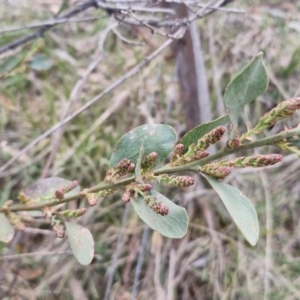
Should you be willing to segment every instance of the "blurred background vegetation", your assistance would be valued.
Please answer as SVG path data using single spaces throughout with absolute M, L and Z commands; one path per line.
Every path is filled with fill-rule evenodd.
M 244 192 L 256 207 L 260 224 L 260 239 L 254 248 L 247 244 L 232 221 L 216 193 L 195 173 L 196 185 L 188 189 L 162 188 L 161 192 L 177 203 L 187 208 L 190 219 L 188 234 L 182 240 L 173 240 L 162 237 L 145 226 L 129 206 L 125 209 L 120 193 L 104 198 L 96 208 L 90 208 L 80 222 L 90 229 L 95 239 L 95 258 L 90 266 L 81 266 L 72 255 L 67 241 L 55 238 L 47 221 L 39 219 L 22 233 L 18 232 L 12 242 L 7 245 L 0 243 L 0 294 L 2 299 L 199 299 L 300 299 L 300 212 L 299 157 L 286 153 L 281 164 L 262 170 L 234 170 L 226 180 Z M 19 191 L 43 177 L 56 176 L 79 181 L 82 187 L 90 187 L 102 181 L 107 170 L 110 156 L 118 139 L 129 130 L 145 123 L 165 123 L 174 127 L 180 137 L 198 123 L 207 121 L 201 112 L 208 110 L 212 119 L 224 114 L 222 96 L 229 81 L 253 56 L 262 50 L 270 81 L 268 90 L 246 109 L 241 122 L 241 132 L 245 131 L 248 123 L 255 125 L 260 115 L 282 101 L 300 95 L 300 3 L 296 1 L 249 1 L 234 1 L 207 16 L 196 21 L 197 26 L 187 32 L 182 41 L 175 41 L 135 75 L 106 95 L 59 130 L 43 139 L 0 174 L 0 205 L 9 199 L 17 200 Z M 62 23 L 45 33 L 43 37 L 0 55 L 0 166 L 5 164 L 31 142 L 103 91 L 160 46 L 166 39 L 144 27 L 116 23 L 112 12 L 91 7 L 75 17 L 76 21 Z M 0 48 L 37 29 L 26 29 L 27 25 L 53 19 L 61 11 L 81 3 L 73 0 L 2 1 L 0 3 Z M 177 16 L 190 10 L 191 6 L 163 2 L 164 8 L 176 11 Z M 284 123 L 294 127 L 299 121 L 299 113 Z M 84 206 L 83 200 L 68 204 L 70 209 Z M 271 129 L 272 134 L 281 131 L 284 125 L 280 122 Z M 276 148 L 256 149 L 257 153 L 271 153 Z M 190 42 L 194 45 L 198 38 L 198 52 L 191 53 Z M 201 82 L 200 96 L 194 88 Z

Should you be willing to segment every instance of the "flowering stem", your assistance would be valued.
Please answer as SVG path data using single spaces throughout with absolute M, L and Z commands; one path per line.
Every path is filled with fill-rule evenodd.
M 168 165 L 154 171 L 154 175 L 165 174 L 170 174 L 179 172 L 190 171 L 196 171 L 199 167 L 216 160 L 237 152 L 251 149 L 268 145 L 272 145 L 278 142 L 287 138 L 292 137 L 296 135 L 300 135 L 300 129 L 298 126 L 297 128 L 287 131 L 268 137 L 263 138 L 256 141 L 250 142 L 237 147 L 233 149 L 224 148 L 214 154 L 213 154 L 198 161 L 196 161 L 183 165 L 172 167 Z M 50 201 L 45 203 L 28 206 L 29 205 L 19 205 L 11 206 L 7 209 L 8 208 L 0 208 L 0 212 L 4 212 L 8 211 L 12 212 L 21 211 L 26 211 L 41 210 L 46 207 L 51 207 L 63 203 L 69 202 L 81 197 L 79 192 L 78 194 L 69 197 L 65 197 L 62 201 L 58 202 L 55 200 Z M 130 176 L 115 183 L 111 183 L 103 182 L 95 186 L 85 190 L 86 193 L 98 192 L 102 190 L 111 189 L 115 189 L 122 186 L 126 185 L 135 180 L 135 176 Z

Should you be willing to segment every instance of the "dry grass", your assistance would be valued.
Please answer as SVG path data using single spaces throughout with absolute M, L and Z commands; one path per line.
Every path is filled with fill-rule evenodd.
M 127 219 L 123 219 L 124 229 L 120 242 L 110 299 L 131 299 L 133 289 L 138 299 L 300 299 L 299 236 L 299 161 L 295 155 L 287 155 L 280 167 L 273 167 L 263 171 L 236 170 L 227 180 L 250 198 L 258 211 L 261 233 L 257 246 L 252 248 L 246 243 L 228 215 L 216 194 L 198 178 L 195 187 L 187 190 L 173 189 L 162 190 L 169 198 L 186 207 L 191 219 L 188 234 L 181 240 L 166 239 L 149 230 L 131 209 Z M 102 54 L 101 60 L 88 78 L 81 93 L 77 93 L 69 110 L 73 112 L 121 76 L 162 42 L 163 37 L 153 36 L 148 30 L 140 29 L 139 33 L 128 27 L 119 29 L 128 39 L 145 42 L 147 46 L 135 46 L 124 43 L 111 32 L 104 32 L 112 22 L 107 18 L 89 22 L 63 24 L 48 33 L 44 38 L 1 58 L 1 64 L 11 58 L 20 58 L 20 62 L 14 69 L 0 75 L 0 164 L 4 163 L 30 142 L 60 120 L 69 104 L 75 84 L 84 75 L 89 64 Z M 47 171 L 45 166 L 58 134 L 46 138 L 24 155 L 0 179 L 0 204 L 9 199 L 16 199 L 19 191 L 35 181 L 44 174 L 78 180 L 84 188 L 102 181 L 115 143 L 125 132 L 146 122 L 169 123 L 181 134 L 185 128 L 172 57 L 166 51 L 134 77 L 106 96 L 67 125 L 52 164 Z M 280 101 L 300 94 L 299 78 L 300 74 L 299 3 L 287 2 L 280 5 L 249 1 L 238 8 L 246 9 L 246 15 L 218 12 L 198 22 L 201 32 L 213 111 L 216 117 L 222 113 L 222 94 L 231 76 L 261 50 L 265 53 L 264 60 L 270 76 L 269 90 L 245 111 L 244 121 L 254 124 L 260 115 Z M 10 260 L 1 260 L 0 278 L 1 299 L 103 299 L 118 241 L 124 209 L 119 194 L 103 199 L 97 208 L 90 209 L 80 221 L 92 231 L 95 241 L 95 258 L 91 266 L 80 266 L 70 253 L 67 241 L 54 238 L 48 224 L 41 220 L 34 225 L 35 230 L 27 229 L 23 234 L 18 234 L 10 245 L 0 244 L 1 255 L 16 255 Z M 26 9 L 10 9 L 0 1 L 0 29 L 48 18 L 60 8 L 52 0 Z M 37 54 L 45 55 L 53 66 L 47 71 L 34 71 L 28 64 Z M 23 32 L 0 34 L 0 47 Z M 100 16 L 104 13 L 88 10 L 84 16 Z M 290 126 L 297 124 L 298 115 L 288 120 Z M 274 133 L 282 130 L 282 123 L 270 130 Z M 141 267 L 139 280 L 135 281 L 135 273 Z M 84 204 L 78 202 L 68 204 L 72 208 Z M 23 253 L 36 253 L 35 256 L 22 257 Z M 275 149 L 258 149 L 264 153 Z

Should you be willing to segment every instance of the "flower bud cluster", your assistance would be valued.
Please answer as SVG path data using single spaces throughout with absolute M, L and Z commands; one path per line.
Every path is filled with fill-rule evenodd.
M 72 181 L 71 183 L 55 191 L 54 198 L 59 202 L 63 200 L 64 200 L 64 198 L 65 194 L 77 187 L 79 185 L 78 181 Z
M 81 209 L 69 210 L 61 211 L 60 214 L 65 217 L 72 218 L 74 218 L 82 216 L 87 212 L 87 208 L 79 208 Z
M 168 215 L 169 211 L 169 207 L 164 204 L 163 202 L 159 201 L 153 196 L 149 196 L 144 199 L 145 204 L 150 207 L 153 211 L 162 216 L 164 216 Z
M 126 187 L 125 191 L 122 196 L 122 199 L 123 203 L 127 203 L 130 202 L 130 198 L 134 196 L 136 193 L 136 196 L 139 192 L 142 196 L 147 197 L 148 197 L 150 190 L 151 192 L 152 186 L 151 184 L 141 183 L 132 183 Z
M 170 164 L 172 165 L 175 161 L 180 160 L 180 159 L 183 155 L 184 149 L 184 145 L 182 144 L 177 144 L 174 148 L 173 153 Z
M 202 159 L 203 158 L 208 156 L 209 154 L 208 152 L 197 147 L 198 146 L 194 143 L 190 145 L 186 154 L 182 154 L 183 152 L 184 146 L 183 144 L 179 144 L 175 146 L 174 152 L 170 162 L 171 167 L 172 166 L 176 166 L 183 165 L 190 162 Z
M 206 174 L 215 179 L 223 179 L 230 174 L 231 170 L 230 167 L 225 166 L 221 165 L 218 163 L 209 163 L 211 164 L 206 164 L 200 167 L 199 170 L 201 172 Z
M 158 156 L 159 155 L 155 152 L 151 152 L 153 153 L 148 154 L 145 158 L 142 164 L 141 163 L 142 173 L 143 173 L 147 172 L 153 165 L 156 160 Z
M 207 149 L 210 145 L 214 144 L 221 139 L 225 132 L 225 127 L 221 126 L 219 126 L 217 127 L 208 133 L 204 135 L 201 139 L 198 140 L 197 145 L 198 148 L 203 150 Z
M 277 163 L 282 161 L 282 155 L 278 154 L 268 154 L 266 155 L 256 155 L 245 157 L 240 157 L 227 162 L 228 161 L 224 161 L 220 162 L 221 165 L 235 168 L 256 167 L 264 167 L 276 164 Z
M 106 174 L 105 181 L 109 182 L 113 182 L 123 176 L 126 175 L 135 168 L 135 164 L 131 163 L 130 159 L 125 159 L 127 158 L 123 159 L 114 167 L 108 170 Z
M 267 128 L 271 126 L 278 121 L 283 119 L 293 114 L 296 110 L 300 109 L 300 97 L 299 97 L 284 101 L 280 103 L 274 108 L 270 111 L 264 114 L 260 119 L 258 123 L 254 128 L 247 132 L 248 133 L 243 134 L 241 138 L 244 139 L 248 137 L 252 134 L 257 134 L 261 133 L 264 128 Z
M 60 238 L 64 238 L 65 234 L 65 227 L 61 220 L 54 215 L 52 216 L 51 217 L 51 225 L 54 232 L 55 232 L 56 236 Z
M 190 186 L 194 184 L 194 178 L 189 176 L 170 176 L 166 174 L 164 174 L 157 177 L 158 181 L 162 181 L 167 183 L 167 184 L 171 186 L 182 187 L 186 187 Z
M 164 216 L 168 215 L 169 211 L 169 207 L 167 207 L 164 203 L 157 201 L 154 202 L 150 205 L 149 206 L 153 211 L 162 216 Z

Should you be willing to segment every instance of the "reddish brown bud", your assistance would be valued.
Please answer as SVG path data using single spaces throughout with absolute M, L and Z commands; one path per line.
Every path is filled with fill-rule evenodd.
M 182 144 L 177 144 L 174 148 L 173 154 L 171 160 L 170 164 L 172 165 L 176 160 L 180 159 L 180 157 L 182 157 L 184 150 L 184 145 Z
M 68 185 L 62 188 L 61 191 L 65 194 L 77 187 L 79 184 L 77 180 L 76 180 L 74 181 L 73 181 Z
M 106 174 L 105 181 L 112 182 L 127 174 L 135 168 L 135 166 L 130 160 L 125 158 L 126 159 L 123 159 L 114 167 L 108 170 Z
M 234 149 L 240 146 L 241 144 L 241 142 L 239 138 L 234 138 L 236 139 L 228 140 L 227 144 L 227 148 L 230 149 Z
M 163 216 L 168 215 L 169 211 L 169 208 L 162 202 L 154 201 L 156 202 L 154 202 L 150 205 L 149 206 L 150 208 L 158 214 Z
M 151 152 L 153 153 L 148 154 L 145 158 L 141 166 L 141 167 L 143 171 L 143 173 L 144 173 L 152 167 L 158 156 L 159 155 L 155 152 Z
M 123 203 L 127 203 L 131 201 L 130 200 L 133 194 L 129 191 L 125 191 L 123 195 L 122 194 L 122 199 Z
M 140 191 L 144 192 L 148 192 L 152 189 L 152 185 L 150 184 L 146 184 L 142 183 L 144 184 L 137 184 L 136 186 Z
M 207 149 L 210 145 L 214 144 L 221 139 L 223 135 L 225 132 L 225 127 L 221 126 L 218 126 L 218 127 L 214 129 L 208 133 L 204 135 L 201 139 L 198 140 L 197 145 L 198 149 L 202 149 L 203 150 Z
M 64 192 L 61 190 L 56 190 L 55 193 L 55 200 L 58 201 L 58 202 L 63 200 L 64 198 Z

